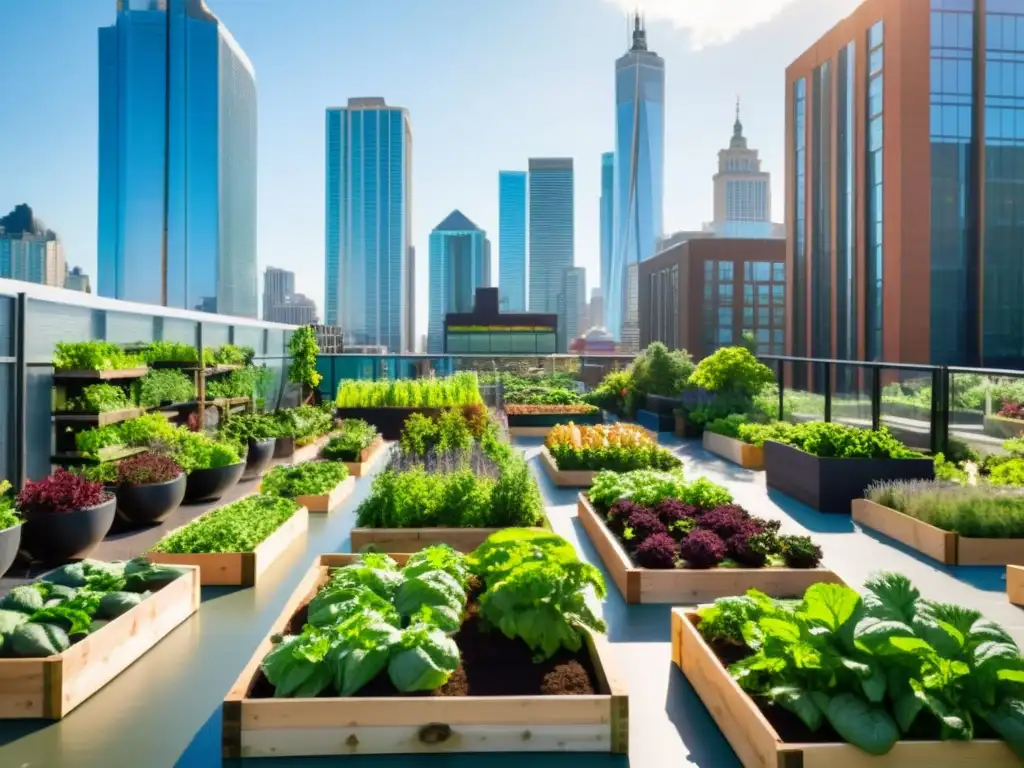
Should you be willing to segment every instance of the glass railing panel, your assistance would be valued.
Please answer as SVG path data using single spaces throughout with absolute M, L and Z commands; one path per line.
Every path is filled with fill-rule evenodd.
M 804 362 L 792 362 L 786 364 L 786 370 L 783 413 L 784 420 L 796 423 L 801 423 L 824 420 L 825 411 L 825 400 L 823 389 L 815 392 L 814 387 L 823 388 L 823 370 L 820 365 Z
M 831 371 L 831 421 L 848 426 L 870 429 L 872 425 L 871 388 L 873 372 L 863 366 L 852 364 L 835 364 Z
M 911 448 L 923 451 L 931 451 L 932 411 L 932 372 L 928 370 L 884 369 L 880 370 L 881 380 L 881 398 L 880 423 Z

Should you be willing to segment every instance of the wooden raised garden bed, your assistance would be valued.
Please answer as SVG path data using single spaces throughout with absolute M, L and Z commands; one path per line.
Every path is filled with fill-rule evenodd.
M 343 462 L 348 469 L 352 477 L 359 478 L 365 476 L 370 470 L 381 454 L 387 452 L 387 445 L 382 436 L 378 435 L 374 442 L 368 447 L 362 451 L 358 461 L 349 461 Z
M 614 670 L 607 640 L 590 634 L 587 642 L 600 693 L 592 695 L 482 696 L 448 697 L 426 696 L 283 699 L 251 697 L 262 660 L 271 649 L 273 635 L 286 633 L 294 615 L 312 598 L 328 578 L 328 568 L 354 563 L 355 555 L 323 555 L 303 579 L 223 702 L 222 746 L 224 758 L 487 752 L 553 752 L 574 751 L 627 753 L 628 749 L 628 695 L 624 684 Z M 391 555 L 402 565 L 405 555 Z M 487 765 L 485 757 L 478 764 Z
M 581 487 L 588 488 L 593 485 L 594 479 L 598 473 L 594 471 L 584 470 L 559 470 L 555 459 L 545 445 L 540 450 L 540 461 L 552 483 L 558 487 Z
M 61 653 L 47 658 L 0 658 L 0 719 L 23 719 L 28 718 L 61 719 L 110 682 L 198 610 L 200 603 L 199 574 L 197 569 L 192 569 L 153 594 L 138 605 Z
M 1024 606 L 1024 566 L 1011 565 L 1007 567 L 1006 580 L 1008 601 L 1016 605 Z
M 671 615 L 672 660 L 683 672 L 744 766 L 766 768 L 959 768 L 966 766 L 990 768 L 1009 768 L 1020 765 L 1020 760 L 1004 742 L 996 740 L 951 741 L 900 741 L 884 756 L 871 755 L 848 743 L 788 743 L 783 741 L 776 730 L 750 697 L 741 689 L 696 629 L 699 622 L 696 612 L 675 608 Z
M 853 520 L 868 528 L 875 530 L 903 544 L 944 564 L 970 566 L 1024 564 L 1024 539 L 972 538 L 944 530 L 890 508 L 865 499 L 855 499 L 852 506 Z
M 503 528 L 364 528 L 356 527 L 351 530 L 351 549 L 355 552 L 361 551 L 366 547 L 371 545 L 379 551 L 406 553 L 413 553 L 429 546 L 442 543 L 447 544 L 459 552 L 468 553 L 480 546 L 488 537 Z M 545 519 L 542 524 L 543 528 L 548 529 L 550 523 Z
M 640 568 L 634 565 L 630 557 L 584 493 L 580 493 L 578 499 L 578 516 L 609 574 L 628 604 L 692 604 L 705 602 L 721 597 L 742 594 L 749 588 L 755 588 L 773 597 L 788 598 L 800 597 L 812 584 L 820 582 L 844 583 L 836 574 L 825 568 L 797 569 L 771 567 L 757 568 L 668 569 L 664 570 Z
M 296 502 L 301 505 L 310 513 L 328 513 L 338 507 L 354 491 L 355 479 L 350 475 L 328 493 L 317 495 L 305 495 L 295 498 Z
M 512 430 L 522 430 L 527 429 L 536 430 L 536 434 L 540 436 L 545 435 L 552 427 L 562 424 L 573 423 L 577 425 L 596 425 L 604 423 L 604 418 L 600 409 L 589 413 L 561 413 L 557 412 L 521 414 L 507 413 L 508 425 L 513 434 L 525 434 Z M 539 430 L 544 430 L 542 434 Z
M 853 499 L 862 498 L 866 488 L 876 481 L 899 480 L 934 480 L 934 464 L 932 458 L 886 459 L 839 458 L 820 458 L 789 445 L 767 440 L 764 446 L 766 481 L 768 487 L 777 490 L 818 511 L 828 513 L 849 514 Z
M 150 369 L 146 366 L 141 366 L 136 368 L 116 370 L 54 370 L 53 379 L 71 379 L 104 381 L 140 378 L 146 375 Z
M 337 408 L 336 417 L 343 420 L 358 419 L 365 421 L 376 427 L 385 440 L 399 440 L 406 419 L 414 413 L 418 413 L 433 419 L 437 419 L 442 409 L 421 407 L 417 408 L 407 407 L 396 407 L 356 408 Z
M 250 552 L 228 553 L 197 553 L 181 554 L 150 551 L 145 554 L 151 562 L 172 565 L 186 565 L 199 567 L 201 586 L 255 586 L 261 576 L 278 558 L 282 556 L 292 543 L 304 535 L 308 529 L 308 511 L 302 506 L 282 525 Z M 215 513 L 220 506 L 205 513 L 201 517 Z
M 764 466 L 764 449 L 747 443 L 738 439 L 707 431 L 703 432 L 703 448 L 709 452 L 726 459 L 746 469 L 755 470 L 762 470 Z
M 304 446 L 299 446 L 294 448 L 294 452 L 290 454 L 290 464 L 298 464 L 308 462 L 316 459 L 332 435 L 325 435 L 318 438 L 314 441 Z

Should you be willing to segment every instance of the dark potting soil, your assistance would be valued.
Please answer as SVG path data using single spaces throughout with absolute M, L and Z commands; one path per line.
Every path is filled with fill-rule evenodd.
M 362 697 L 422 697 L 568 695 L 592 695 L 597 692 L 596 671 L 586 648 L 574 653 L 563 650 L 550 659 L 535 664 L 530 650 L 524 642 L 508 638 L 498 630 L 488 628 L 476 614 L 476 605 L 470 605 L 467 617 L 459 631 L 453 636 L 461 656 L 461 664 L 443 687 L 434 691 L 407 693 L 396 691 L 385 670 L 355 695 Z M 255 677 L 249 691 L 249 698 L 269 698 L 274 696 L 274 689 L 260 669 Z M 287 630 L 289 634 L 298 634 L 305 623 L 308 611 L 305 606 L 295 614 Z M 321 696 L 336 697 L 336 692 L 329 688 Z

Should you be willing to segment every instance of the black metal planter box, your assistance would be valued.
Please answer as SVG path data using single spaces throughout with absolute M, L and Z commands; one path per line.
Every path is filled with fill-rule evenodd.
M 767 486 L 783 493 L 821 512 L 843 514 L 850 514 L 852 500 L 863 497 L 865 489 L 875 481 L 898 480 L 934 480 L 934 464 L 931 458 L 896 459 L 820 458 L 791 446 L 767 440 L 764 445 L 764 455 Z
M 599 410 L 594 412 L 582 414 L 578 413 L 514 414 L 507 414 L 509 427 L 551 427 L 561 424 L 567 424 L 571 422 L 577 425 L 596 425 L 604 423 L 603 413 Z
M 666 432 L 674 432 L 675 426 L 675 419 L 674 415 L 671 411 L 667 413 L 658 413 L 651 411 L 642 409 L 637 411 L 636 418 L 636 422 L 647 429 L 657 433 Z
M 363 408 L 350 407 L 336 409 L 336 416 L 340 419 L 361 419 L 376 427 L 385 440 L 399 440 L 406 419 L 414 413 L 419 413 L 434 419 L 439 416 L 441 409 L 435 408 L 389 407 L 369 407 Z

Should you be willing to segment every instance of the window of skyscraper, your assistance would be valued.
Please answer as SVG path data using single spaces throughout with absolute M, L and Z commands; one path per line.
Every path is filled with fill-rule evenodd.
M 866 333 L 867 359 L 880 360 L 884 353 L 882 345 L 883 313 L 883 283 L 884 271 L 883 248 L 883 117 L 884 87 L 881 50 L 884 43 L 884 23 L 880 21 L 870 29 L 868 36 L 869 58 L 869 73 L 867 111 L 868 128 L 867 221 L 867 270 Z
M 799 356 L 806 353 L 805 294 L 806 245 L 805 241 L 806 213 L 805 206 L 806 184 L 806 78 L 799 78 L 793 85 L 793 130 L 794 134 L 791 138 L 794 160 L 794 232 L 792 262 L 794 266 L 793 283 L 794 288 L 793 305 L 793 353 Z M 799 373 L 795 382 L 798 387 L 801 383 Z

